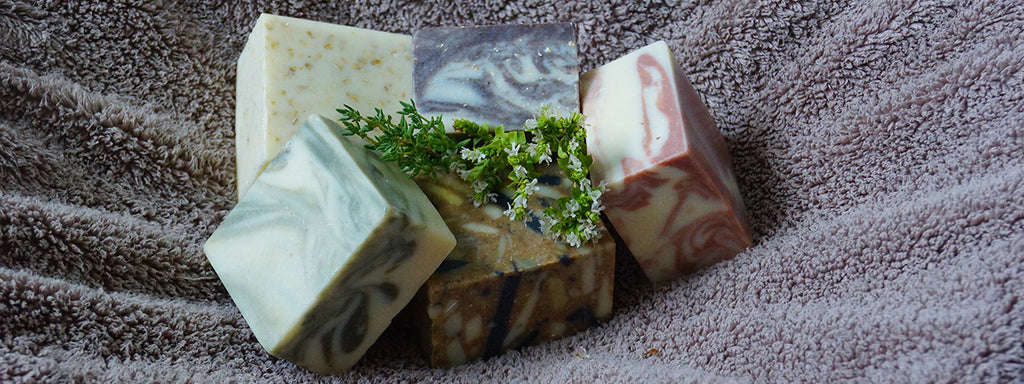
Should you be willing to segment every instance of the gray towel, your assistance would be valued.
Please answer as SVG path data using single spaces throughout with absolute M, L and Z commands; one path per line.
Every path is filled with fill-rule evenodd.
M 304 1 L 242 2 L 99 0 L 33 2 L 0 0 L 0 382 L 313 382 L 317 381 L 554 382 L 1021 382 L 1024 375 L 1024 69 L 1024 8 L 1019 1 L 728 1 L 562 2 L 475 0 L 457 1 Z M 578 23 L 581 68 L 588 70 L 656 40 L 667 40 L 726 137 L 751 218 L 756 245 L 734 258 L 668 284 L 650 286 L 629 260 L 619 260 L 614 317 L 604 325 L 575 336 L 450 369 L 432 369 L 416 354 L 406 330 L 390 328 L 350 374 L 325 379 L 267 354 L 256 341 L 201 252 L 201 245 L 234 204 L 233 118 L 235 61 L 260 11 L 403 33 L 427 26 L 565 21 Z

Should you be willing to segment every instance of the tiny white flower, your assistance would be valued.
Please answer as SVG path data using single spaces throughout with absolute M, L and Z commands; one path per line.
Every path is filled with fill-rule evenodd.
M 515 166 L 514 166 L 513 170 L 517 178 L 526 178 L 528 174 L 528 172 L 525 167 L 521 165 L 517 165 Z
M 527 145 L 527 153 L 531 156 L 538 156 L 538 163 L 546 163 L 551 161 L 551 150 L 550 145 L 545 145 L 541 146 L 539 142 L 535 139 L 534 141 Z M 543 152 L 539 151 L 543 147 Z
M 579 148 L 579 144 L 578 140 L 574 137 L 570 140 L 568 148 L 570 152 L 574 152 L 578 150 Z
M 552 227 L 555 223 L 554 219 L 549 215 L 543 212 L 539 217 L 541 233 L 549 237 L 556 238 L 557 236 L 552 235 L 551 230 Z
M 538 158 L 538 162 L 542 164 L 550 163 L 552 160 L 548 153 L 542 153 Z
M 566 205 L 566 210 L 569 212 L 573 213 L 577 212 L 580 208 L 580 207 L 579 203 L 575 200 L 569 200 L 567 204 Z
M 528 131 L 533 130 L 537 128 L 537 121 L 535 118 L 531 118 L 527 120 L 526 120 L 524 124 L 524 128 Z
M 525 186 L 524 191 L 524 192 L 526 196 L 530 196 L 534 194 L 536 192 L 540 190 L 540 186 L 537 186 L 538 180 L 536 179 L 531 179 L 531 181 Z
M 590 241 L 595 241 L 601 238 L 602 236 L 601 232 L 597 231 L 597 227 L 592 225 L 590 229 L 588 229 L 587 236 Z
M 595 237 L 600 235 L 597 231 L 597 225 L 593 222 L 588 220 L 582 223 L 581 229 L 583 233 L 587 239 L 592 239 L 597 238 Z
M 564 237 L 567 239 L 565 239 L 568 244 L 573 247 L 579 247 L 581 244 L 579 237 L 574 233 L 570 233 Z
M 512 205 L 512 203 L 508 204 L 508 209 L 507 209 L 502 213 L 507 216 L 512 220 L 515 220 L 515 210 Z
M 522 195 L 517 195 L 514 200 L 513 202 L 513 206 L 517 208 L 526 208 L 527 201 L 527 197 Z
M 485 154 L 477 148 L 469 149 L 463 148 L 461 152 L 461 157 L 465 160 L 476 162 L 480 162 L 486 158 Z
M 510 147 L 505 149 L 509 156 L 514 156 L 518 155 L 520 150 L 520 146 L 519 143 L 513 143 Z
M 584 178 L 579 182 L 580 186 L 580 189 L 584 191 L 588 191 L 592 189 L 592 181 L 588 178 Z
M 526 147 L 526 153 L 527 153 L 531 156 L 537 156 L 538 154 L 538 144 L 535 142 L 530 142 Z
M 474 191 L 474 193 L 480 193 L 487 189 L 488 188 L 488 184 L 484 181 L 480 180 L 475 180 L 471 185 Z
M 576 154 L 570 154 L 569 159 L 569 168 L 573 171 L 578 172 L 582 172 L 582 162 L 574 155 Z

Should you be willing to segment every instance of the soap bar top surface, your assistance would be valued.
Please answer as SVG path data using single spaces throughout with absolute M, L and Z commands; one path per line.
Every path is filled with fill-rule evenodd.
M 595 183 L 606 182 L 610 188 L 603 198 L 607 208 L 607 216 L 651 280 L 664 281 L 735 255 L 752 244 L 743 204 L 724 138 L 666 44 L 658 41 L 581 75 L 583 112 L 588 121 L 588 148 L 594 159 L 592 173 Z
M 454 237 L 427 198 L 409 178 L 348 137 L 342 137 L 340 126 L 322 117 L 312 116 L 272 161 L 204 245 L 206 255 L 260 343 L 272 354 L 317 372 L 332 373 L 346 370 L 354 364 L 454 246 Z
M 451 124 L 457 119 L 466 119 L 479 123 L 487 123 L 492 127 L 503 125 L 505 130 L 518 130 L 543 107 L 548 107 L 553 114 L 564 115 L 579 111 L 577 46 L 575 27 L 570 23 L 424 28 L 413 36 L 414 76 L 414 99 L 420 112 L 426 116 L 442 115 L 446 127 L 451 131 Z
M 450 173 L 440 174 L 435 177 L 421 177 L 415 180 L 437 209 L 459 242 L 434 277 L 454 281 L 466 278 L 475 279 L 482 275 L 509 272 L 518 269 L 525 270 L 539 265 L 558 262 L 560 255 L 573 252 L 574 248 L 547 238 L 542 234 L 540 218 L 536 214 L 570 193 L 571 181 L 563 176 L 557 165 L 552 163 L 538 166 L 537 170 L 541 173 L 537 184 L 538 190 L 527 201 L 527 208 L 531 211 L 524 221 L 511 219 L 502 213 L 512 202 L 510 190 L 497 191 L 496 201 L 483 203 L 475 208 L 472 197 L 473 190 L 469 183 Z M 607 237 L 603 226 L 598 226 L 598 231 Z
M 382 108 L 387 114 L 401 110 L 399 101 L 412 99 L 412 67 L 411 36 L 363 29 L 302 19 L 263 14 L 258 19 L 238 60 L 236 87 L 236 143 L 239 196 L 243 195 L 252 181 L 269 160 L 275 156 L 284 144 L 310 114 L 337 116 L 336 109 L 348 104 L 366 115 L 372 115 L 375 108 Z
M 712 168 L 715 178 L 721 180 L 732 180 L 731 162 L 725 142 L 715 123 L 664 42 L 660 41 L 637 50 L 583 75 L 586 116 L 593 127 L 588 132 L 588 146 L 593 145 L 595 179 L 611 182 L 619 181 L 681 154 L 689 152 L 706 158 L 705 164 Z M 739 198 L 738 189 L 731 189 L 735 197 Z

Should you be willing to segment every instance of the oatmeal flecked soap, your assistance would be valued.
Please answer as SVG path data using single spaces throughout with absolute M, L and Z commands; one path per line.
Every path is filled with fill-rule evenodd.
M 567 23 L 425 28 L 415 33 L 413 38 L 414 74 L 414 99 L 421 114 L 429 117 L 441 115 L 449 132 L 455 119 L 465 119 L 494 127 L 502 125 L 505 131 L 523 129 L 524 122 L 536 115 L 542 107 L 547 107 L 552 114 L 566 116 L 570 113 L 579 112 L 579 78 L 575 26 Z
M 342 135 L 342 129 L 330 120 L 313 114 L 260 175 L 204 245 L 205 254 L 261 345 L 270 353 L 318 373 L 341 373 L 357 362 L 455 245 L 455 238 L 421 189 L 391 164 L 382 162 L 378 156 Z
M 348 104 L 365 115 L 372 115 L 375 108 L 382 108 L 386 114 L 401 110 L 400 102 L 412 98 L 412 69 L 411 36 L 363 29 L 302 19 L 265 14 L 258 18 L 238 61 L 236 87 L 236 154 L 239 197 L 243 196 L 254 179 L 310 114 L 337 116 L 336 109 Z
M 582 109 L 589 125 L 587 143 L 594 160 L 592 175 L 595 183 L 606 182 L 609 188 L 604 197 L 606 215 L 650 280 L 657 282 L 668 280 L 699 268 L 734 256 L 752 244 L 747 218 L 724 138 L 666 44 L 656 42 L 580 76 Z
M 512 202 L 507 194 L 499 193 L 498 201 L 476 208 L 469 197 L 474 192 L 468 183 L 452 175 L 441 175 L 437 179 L 421 178 L 418 183 L 439 211 L 457 239 L 457 246 L 419 291 L 406 310 L 415 321 L 421 347 L 433 366 L 452 366 L 483 357 L 493 356 L 509 350 L 567 336 L 598 324 L 611 316 L 615 257 L 615 242 L 601 225 L 597 230 L 605 235 L 598 241 L 573 248 L 546 238 L 542 233 L 539 219 L 532 215 L 524 222 L 511 220 L 501 212 Z M 538 211 L 569 193 L 570 183 L 556 166 L 549 165 L 538 170 L 544 174 L 539 180 L 539 189 L 527 203 L 531 210 Z

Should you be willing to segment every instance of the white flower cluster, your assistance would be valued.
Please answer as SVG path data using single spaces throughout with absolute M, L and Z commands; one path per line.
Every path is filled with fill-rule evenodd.
M 475 206 L 497 201 L 497 195 L 494 191 L 502 186 L 492 184 L 497 182 L 497 178 L 506 178 L 512 199 L 503 213 L 512 220 L 524 220 L 530 211 L 527 206 L 530 198 L 539 190 L 536 166 L 553 162 L 558 153 L 559 163 L 573 184 L 572 193 L 559 199 L 537 215 L 542 233 L 557 241 L 562 241 L 574 247 L 600 238 L 600 213 L 605 208 L 599 201 L 605 189 L 604 185 L 594 186 L 588 176 L 590 162 L 580 125 L 576 125 L 582 117 L 577 114 L 568 119 L 548 117 L 542 108 L 538 118 L 524 122 L 524 131 L 504 133 L 499 129 L 491 142 L 476 148 L 463 148 L 458 151 L 449 170 L 471 184 Z
M 528 119 L 524 125 L 525 131 L 532 134 L 532 139 L 525 149 L 530 156 L 538 159 L 538 163 L 543 164 L 550 163 L 552 160 L 551 154 L 552 156 L 551 146 L 544 142 L 544 136 L 541 130 L 538 128 L 536 119 Z
M 485 159 L 486 157 L 484 153 L 480 149 L 476 148 L 471 149 L 467 148 L 462 148 L 460 152 L 461 157 L 465 160 L 477 163 Z
M 602 212 L 605 208 L 601 201 L 601 198 L 607 189 L 607 184 L 604 180 L 596 187 L 592 186 L 592 181 L 588 178 L 584 178 L 581 183 L 581 190 L 586 191 L 591 201 L 590 210 L 594 212 Z
M 485 159 L 485 155 L 478 149 L 471 149 L 463 148 L 460 153 L 461 157 L 465 160 L 477 163 Z M 449 171 L 458 175 L 461 179 L 469 181 L 470 172 L 464 163 L 453 162 L 450 167 Z M 483 192 L 489 190 L 490 186 L 485 180 L 473 180 L 471 186 L 475 195 Z M 479 208 L 483 203 L 497 202 L 497 193 L 490 192 L 483 196 L 483 200 L 473 198 L 474 206 Z
M 558 218 L 543 213 L 540 218 L 541 230 L 548 236 L 556 240 L 562 240 L 571 246 L 578 247 L 585 241 L 597 240 L 601 237 L 601 233 L 598 229 L 596 222 L 585 218 L 590 213 L 598 214 L 606 208 L 601 204 L 600 199 L 606 189 L 604 181 L 595 188 L 589 178 L 584 178 L 578 186 L 587 198 L 590 204 L 582 205 L 577 200 L 571 199 L 565 203 L 565 208 L 562 212 L 562 217 Z M 573 230 L 562 232 L 550 230 L 561 221 L 577 224 Z

